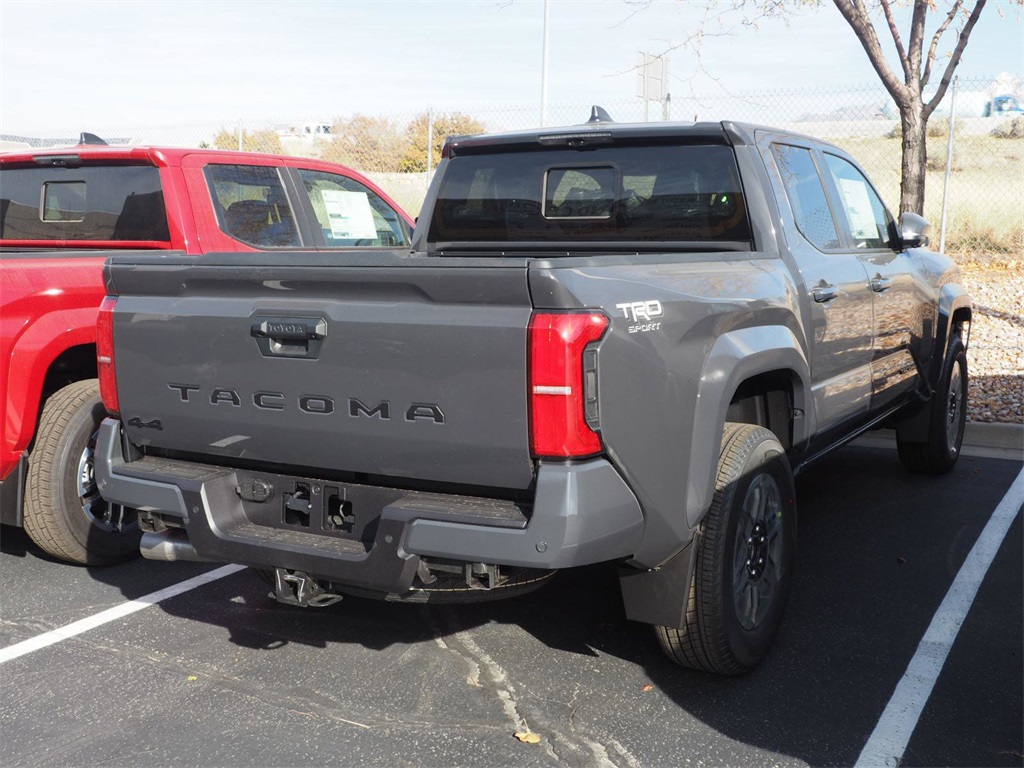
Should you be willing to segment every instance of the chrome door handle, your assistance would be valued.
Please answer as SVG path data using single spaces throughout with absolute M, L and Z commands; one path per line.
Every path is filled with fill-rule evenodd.
M 882 277 L 881 275 L 877 275 L 870 280 L 869 285 L 874 292 L 882 292 L 891 287 L 891 279 Z
M 812 290 L 812 294 L 814 301 L 818 303 L 826 303 L 835 299 L 838 295 L 838 289 L 832 285 L 820 285 Z

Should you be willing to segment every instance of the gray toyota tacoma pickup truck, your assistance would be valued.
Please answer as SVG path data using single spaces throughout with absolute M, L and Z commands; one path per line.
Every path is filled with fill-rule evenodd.
M 804 136 L 736 123 L 619 125 L 597 111 L 585 126 L 449 139 L 415 231 L 411 252 L 282 248 L 269 253 L 169 254 L 117 253 L 107 261 L 107 297 L 100 316 L 99 373 L 108 410 L 97 449 L 98 484 L 107 500 L 139 509 L 145 557 L 241 563 L 259 570 L 283 602 L 322 607 L 348 593 L 408 601 L 498 598 L 528 592 L 562 568 L 616 562 L 627 617 L 652 625 L 668 657 L 687 666 L 727 674 L 751 669 L 765 656 L 780 623 L 793 570 L 797 525 L 793 475 L 867 429 L 895 426 L 900 459 L 912 471 L 946 473 L 958 459 L 965 419 L 970 304 L 952 260 L 927 249 L 927 222 L 910 213 L 896 223 L 858 164 L 841 149 Z M 330 196 L 323 204 L 357 230 L 362 202 Z

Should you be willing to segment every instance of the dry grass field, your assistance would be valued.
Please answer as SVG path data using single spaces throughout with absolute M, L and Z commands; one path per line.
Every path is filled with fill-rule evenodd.
M 1018 262 L 1024 253 L 1024 139 L 969 135 L 956 137 L 950 185 L 946 251 L 952 255 L 985 259 L 1005 257 Z M 846 139 L 836 142 L 857 158 L 875 183 L 890 209 L 896 210 L 899 198 L 900 139 L 876 138 Z M 926 203 L 924 215 L 935 227 L 933 242 L 938 244 L 945 170 L 946 142 L 942 136 L 929 139 L 929 168 L 926 178 Z

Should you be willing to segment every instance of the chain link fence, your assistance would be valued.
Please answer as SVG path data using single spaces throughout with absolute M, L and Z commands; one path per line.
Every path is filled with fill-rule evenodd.
M 368 175 L 412 215 L 417 215 L 444 139 L 448 134 L 529 129 L 539 126 L 539 106 L 476 110 L 469 104 L 450 110 L 429 109 L 389 114 L 332 113 L 261 121 L 214 120 L 184 125 L 98 125 L 96 132 L 112 143 L 205 147 L 259 151 L 314 157 L 348 165 Z M 1001 256 L 1020 258 L 1024 251 L 1024 86 L 1019 78 L 1004 77 L 966 80 L 959 83 L 945 224 L 947 252 L 960 256 Z M 684 94 L 659 103 L 637 99 L 600 104 L 616 122 L 738 120 L 789 129 L 830 141 L 846 149 L 863 165 L 892 209 L 898 203 L 900 178 L 900 125 L 895 106 L 880 84 L 856 88 L 820 90 L 797 89 L 755 93 Z M 949 123 L 948 97 L 929 123 L 925 216 L 934 223 L 936 245 L 942 220 Z M 589 117 L 591 104 L 566 104 L 548 106 L 548 125 L 577 125 Z M 77 137 L 0 136 L 0 150 L 20 147 L 75 144 Z

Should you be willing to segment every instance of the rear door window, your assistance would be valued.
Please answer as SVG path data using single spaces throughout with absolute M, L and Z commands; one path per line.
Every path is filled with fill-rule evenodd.
M 401 216 L 374 191 L 358 181 L 344 175 L 299 168 L 298 173 L 309 199 L 310 205 L 328 248 L 359 247 L 376 247 L 395 248 L 409 245 L 409 236 Z
M 820 250 L 834 250 L 840 247 L 837 229 L 822 181 L 810 150 L 806 148 L 781 144 L 772 144 L 772 151 L 799 231 L 805 238 Z
M 152 166 L 128 165 L 86 166 L 74 167 L 10 168 L 0 170 L 0 237 L 6 240 L 140 242 L 166 242 L 170 240 L 159 170 Z
M 234 239 L 257 248 L 297 247 L 301 245 L 298 229 L 278 168 L 271 166 L 208 164 L 204 170 L 220 228 Z

